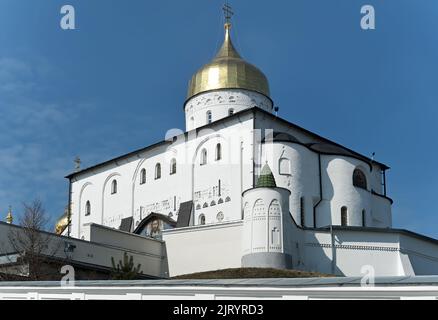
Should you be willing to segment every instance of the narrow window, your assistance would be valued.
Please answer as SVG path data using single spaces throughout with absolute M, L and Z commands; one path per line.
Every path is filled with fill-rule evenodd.
M 216 153 L 215 160 L 221 160 L 222 158 L 222 150 L 221 145 L 219 142 L 216 146 Z
M 161 178 L 161 164 L 159 163 L 157 163 L 155 167 L 155 179 L 157 180 Z
M 228 115 L 231 116 L 234 114 L 234 109 L 230 108 L 228 111 Z
M 171 175 L 176 173 L 177 169 L 176 163 L 176 159 L 174 157 L 171 161 L 171 165 L 170 172 Z
M 204 165 L 207 164 L 207 151 L 206 149 L 202 149 L 201 154 L 201 158 L 200 165 Z
M 362 226 L 365 227 L 366 227 L 366 210 L 364 210 L 366 209 L 362 210 Z
M 117 180 L 113 180 L 111 186 L 111 194 L 116 194 L 117 192 Z
M 212 123 L 212 113 L 211 111 L 207 111 L 206 115 L 206 119 L 207 123 L 208 124 Z
M 140 175 L 140 183 L 141 185 L 146 183 L 146 170 L 144 169 L 142 169 Z
M 367 190 L 367 180 L 365 175 L 363 171 L 359 169 L 355 169 L 353 173 L 353 186 Z
M 305 204 L 304 197 L 301 197 L 300 200 L 300 211 L 301 223 L 302 227 L 305 227 Z
M 203 214 L 202 213 L 199 217 L 199 225 L 205 225 L 205 215 Z
M 348 224 L 348 210 L 346 206 L 343 206 L 341 209 L 341 226 L 347 226 Z
M 218 196 L 221 197 L 221 181 L 219 178 L 218 183 Z
M 91 213 L 91 206 L 90 201 L 88 201 L 86 202 L 85 211 L 85 216 L 89 216 Z

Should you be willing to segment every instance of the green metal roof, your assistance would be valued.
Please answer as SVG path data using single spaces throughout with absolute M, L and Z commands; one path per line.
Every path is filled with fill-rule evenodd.
M 256 187 L 268 187 L 266 188 L 276 187 L 276 184 L 275 179 L 270 168 L 268 164 L 265 164 L 257 181 Z

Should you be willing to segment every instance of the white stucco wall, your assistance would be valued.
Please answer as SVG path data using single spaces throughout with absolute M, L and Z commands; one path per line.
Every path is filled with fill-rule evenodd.
M 237 221 L 220 224 L 199 226 L 163 231 L 163 240 L 165 241 L 169 267 L 170 276 L 230 268 L 239 268 L 241 265 L 241 251 L 242 221 Z
M 181 135 L 174 141 L 157 145 L 76 175 L 72 180 L 72 236 L 87 239 L 84 227 L 92 222 L 118 229 L 122 218 L 134 216 L 134 227 L 151 212 L 169 215 L 176 220 L 179 207 L 182 202 L 194 200 L 195 224 L 200 214 L 205 214 L 207 223 L 216 222 L 219 211 L 224 215 L 224 221 L 240 220 L 242 203 L 241 196 L 243 190 L 250 188 L 253 183 L 253 168 L 252 164 L 253 146 L 252 116 L 248 115 L 234 118 L 225 125 L 221 123 L 214 124 L 208 129 L 194 131 Z M 222 147 L 222 160 L 215 161 L 215 149 L 218 142 Z M 200 155 L 203 149 L 207 150 L 208 157 L 206 165 L 200 165 Z M 177 174 L 170 174 L 171 159 L 177 159 Z M 146 169 L 146 184 L 140 184 L 139 178 L 142 168 Z M 161 163 L 161 179 L 155 179 L 155 168 L 157 163 Z M 111 182 L 117 180 L 118 189 L 116 194 L 111 194 Z M 88 200 L 91 204 L 91 216 L 85 216 L 85 205 Z M 200 203 L 201 210 L 196 209 Z M 219 180 L 221 191 L 219 195 Z M 204 208 L 206 202 L 208 207 Z

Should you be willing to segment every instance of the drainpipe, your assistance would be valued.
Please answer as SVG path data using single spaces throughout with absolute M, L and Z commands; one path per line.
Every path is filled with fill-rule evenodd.
M 71 200 L 72 186 L 71 177 L 69 177 L 69 190 L 68 203 L 68 207 L 67 212 L 68 210 L 67 217 L 68 224 L 67 231 L 67 236 L 70 237 L 71 231 Z
M 322 178 L 321 157 L 321 154 L 318 154 L 319 172 L 319 184 L 320 198 L 313 208 L 313 220 L 314 228 L 316 228 L 316 210 L 320 203 L 322 202 L 323 198 Z
M 331 242 L 331 253 L 332 257 L 331 266 L 331 272 L 334 276 L 335 273 L 336 261 L 336 259 L 335 243 L 333 231 L 333 226 L 334 225 L 330 224 L 330 228 Z

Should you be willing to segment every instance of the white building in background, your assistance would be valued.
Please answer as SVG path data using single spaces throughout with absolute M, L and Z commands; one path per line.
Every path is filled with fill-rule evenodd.
M 242 59 L 233 46 L 230 36 L 231 25 L 228 21 L 225 25 L 225 40 L 217 56 L 192 76 L 185 105 L 186 130 L 155 144 L 69 175 L 70 187 L 70 209 L 57 225 L 57 233 L 92 242 L 94 225 L 101 225 L 125 232 L 159 239 L 165 256 L 163 269 L 168 270 L 170 276 L 196 272 L 238 267 L 267 267 L 297 269 L 350 276 L 360 275 L 364 266 L 373 266 L 376 275 L 409 275 L 438 274 L 438 241 L 403 230 L 392 229 L 391 199 L 387 196 L 385 172 L 389 167 L 278 117 L 274 103 L 270 96 L 268 80 L 260 70 Z

